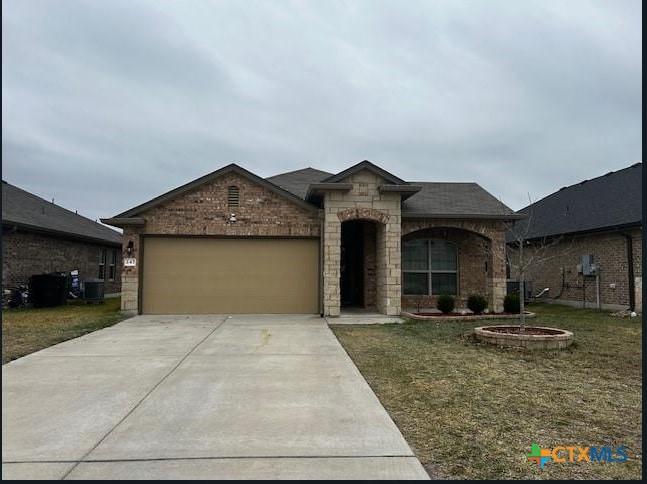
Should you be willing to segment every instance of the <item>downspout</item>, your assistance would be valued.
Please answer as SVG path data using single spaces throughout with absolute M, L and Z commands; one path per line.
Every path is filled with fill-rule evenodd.
M 633 264 L 634 266 L 633 255 L 633 240 L 631 234 L 623 234 L 626 240 L 627 259 L 628 271 L 628 281 L 629 301 L 630 311 L 635 311 L 635 282 Z

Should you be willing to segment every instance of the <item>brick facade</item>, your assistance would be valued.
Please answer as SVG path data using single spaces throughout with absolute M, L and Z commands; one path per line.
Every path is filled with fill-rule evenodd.
M 505 236 L 506 225 L 502 222 L 495 220 L 461 219 L 406 219 L 402 221 L 402 238 L 444 238 L 456 244 L 458 253 L 458 284 L 457 307 L 465 307 L 467 298 L 472 294 L 484 295 L 488 300 L 490 309 L 499 312 L 503 310 L 503 302 L 506 292 Z M 435 307 L 436 297 L 422 296 L 405 296 L 403 298 L 403 307 L 415 309 L 419 304 L 423 307 Z
M 3 227 L 2 239 L 3 265 L 3 288 L 13 287 L 19 284 L 27 284 L 30 275 L 52 272 L 79 270 L 80 281 L 99 277 L 99 264 L 101 256 L 101 249 L 107 249 L 105 288 L 105 294 L 119 293 L 121 289 L 121 271 L 122 267 L 121 252 L 118 247 L 62 238 L 40 233 L 21 231 L 16 231 Z M 108 280 L 112 250 L 116 252 L 117 258 L 115 269 L 115 279 Z
M 122 310 L 130 312 L 138 311 L 138 297 L 141 236 L 150 234 L 216 236 L 249 236 L 320 237 L 321 223 L 317 209 L 309 210 L 294 203 L 243 176 L 231 172 L 178 197 L 156 206 L 138 215 L 146 220 L 145 227 L 124 226 L 124 252 L 130 240 L 134 244 L 131 257 L 137 258 L 138 266 L 124 268 L 122 279 Z M 239 207 L 228 207 L 228 189 L 231 185 L 239 188 Z M 233 212 L 236 217 L 236 222 L 232 223 L 228 220 Z
M 131 256 L 138 261 L 136 267 L 124 268 L 122 274 L 122 310 L 135 313 L 139 307 L 139 279 L 143 238 L 148 235 L 321 237 L 321 311 L 326 316 L 339 316 L 341 311 L 340 265 L 342 224 L 349 221 L 362 220 L 364 233 L 363 296 L 364 306 L 389 315 L 399 315 L 403 302 L 410 303 L 412 299 L 401 296 L 401 241 L 403 235 L 426 230 L 450 230 L 450 236 L 460 245 L 459 260 L 459 305 L 471 293 L 487 295 L 494 310 L 501 310 L 505 290 L 504 227 L 500 221 L 423 219 L 401 221 L 401 193 L 381 191 L 380 186 L 386 181 L 370 169 L 360 169 L 338 182 L 352 185 L 351 190 L 328 190 L 324 192 L 321 210 L 313 205 L 311 209 L 278 194 L 262 184 L 232 170 L 188 191 L 136 214 L 136 218 L 144 220 L 144 226 L 124 225 L 124 252 L 131 241 L 134 247 Z M 240 207 L 228 207 L 228 189 L 231 185 L 239 189 Z M 231 213 L 235 214 L 236 222 L 230 223 Z
M 584 277 L 576 271 L 582 255 L 592 254 L 599 269 L 600 299 L 603 308 L 614 309 L 624 309 L 629 307 L 629 284 L 626 233 L 631 235 L 633 248 L 635 294 L 637 311 L 642 311 L 642 232 L 638 229 L 625 232 L 612 232 L 582 235 L 573 238 L 565 237 L 545 251 L 550 258 L 530 267 L 526 275 L 526 280 L 531 281 L 536 292 L 546 287 L 550 287 L 549 298 L 555 301 L 581 306 L 584 300 L 587 307 L 595 307 L 597 299 L 596 288 L 596 280 L 594 276 Z M 509 256 L 511 260 L 511 277 L 516 278 L 515 263 L 518 252 L 516 248 L 509 247 Z M 527 250 L 533 252 L 532 244 Z

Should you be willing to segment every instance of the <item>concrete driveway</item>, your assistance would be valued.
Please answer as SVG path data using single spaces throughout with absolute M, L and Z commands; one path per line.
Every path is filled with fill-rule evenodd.
M 91 479 L 95 478 L 194 479 L 308 478 L 325 479 L 427 479 L 427 475 L 393 422 L 323 320 L 317 316 L 141 316 L 17 360 L 2 367 L 3 478 Z

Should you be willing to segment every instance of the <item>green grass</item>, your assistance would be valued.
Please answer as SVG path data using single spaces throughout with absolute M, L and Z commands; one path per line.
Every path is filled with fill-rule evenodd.
M 560 327 L 574 332 L 576 341 L 567 351 L 531 352 L 480 345 L 465 336 L 473 327 L 497 321 L 444 322 L 413 321 L 403 324 L 361 326 L 333 325 L 333 330 L 432 477 L 468 479 L 637 479 L 641 478 L 642 432 L 641 318 L 625 319 L 612 317 L 607 313 L 546 304 L 534 304 L 529 309 L 537 313 L 537 318 L 527 320 L 529 325 Z M 543 471 L 525 458 L 533 441 L 544 447 L 576 445 L 583 446 L 627 446 L 630 459 L 627 463 L 548 463 Z
M 114 324 L 126 318 L 120 311 L 120 298 L 108 298 L 101 304 L 87 304 L 80 301 L 63 306 L 51 308 L 27 309 L 7 309 L 2 312 L 2 364 L 53 345 Z

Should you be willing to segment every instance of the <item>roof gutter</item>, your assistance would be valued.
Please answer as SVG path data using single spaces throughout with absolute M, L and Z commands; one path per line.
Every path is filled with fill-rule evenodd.
M 625 224 L 588 229 L 577 231 L 538 235 L 534 235 L 526 238 L 525 240 L 530 241 L 562 236 L 574 236 L 586 234 L 621 231 L 622 230 L 641 227 L 642 223 L 643 222 L 639 221 Z
M 37 233 L 45 234 L 55 236 L 61 238 L 81 241 L 90 242 L 95 244 L 108 245 L 120 247 L 123 243 L 120 241 L 114 241 L 75 233 L 56 230 L 12 221 L 8 220 L 3 220 L 2 223 L 3 227 L 7 227 Z M 121 237 L 121 234 L 115 231 L 116 235 Z
M 115 217 L 111 218 L 104 218 L 100 219 L 102 223 L 122 228 L 125 226 L 144 226 L 146 222 L 144 218 L 134 217 Z
M 407 185 L 399 184 L 385 184 L 378 187 L 379 192 L 384 193 L 399 193 L 402 195 L 401 199 L 404 200 L 419 192 L 423 187 L 419 185 L 405 184 Z
M 520 214 L 499 214 L 501 215 L 493 214 L 445 214 L 427 213 L 429 214 L 421 213 L 412 213 L 402 212 L 401 217 L 404 219 L 419 219 L 423 218 L 444 219 L 471 219 L 494 220 L 518 220 L 526 218 L 526 215 Z
M 312 200 L 315 196 L 320 195 L 328 191 L 350 191 L 354 186 L 350 183 L 314 183 L 309 185 L 305 196 L 305 200 Z

